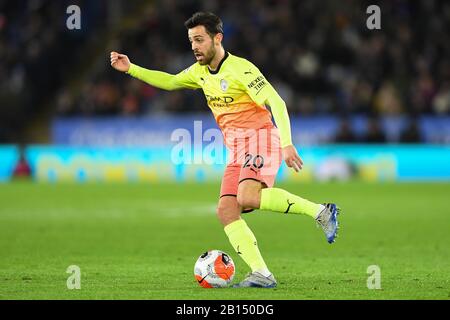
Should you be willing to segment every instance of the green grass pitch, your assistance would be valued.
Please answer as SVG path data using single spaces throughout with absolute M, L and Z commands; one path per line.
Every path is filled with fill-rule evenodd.
M 219 185 L 215 184 L 68 184 L 52 185 L 28 183 L 0 184 L 0 299 L 361 299 L 450 299 L 450 183 L 392 183 L 374 184 L 353 182 L 348 183 L 316 183 L 278 184 L 278 186 L 316 202 L 335 201 L 342 209 L 340 233 L 336 243 L 329 246 L 322 232 L 309 217 L 260 212 L 245 215 L 245 219 L 255 234 L 266 262 L 277 278 L 280 285 L 275 289 L 203 289 L 196 282 L 193 275 L 193 266 L 198 256 L 207 249 L 221 249 L 230 254 L 235 261 L 237 270 L 235 281 L 239 280 L 249 271 L 231 247 L 215 215 L 215 210 Z M 81 290 L 68 290 L 66 268 L 75 264 L 81 268 Z M 368 290 L 367 284 L 369 265 L 379 265 L 381 272 L 381 290 Z

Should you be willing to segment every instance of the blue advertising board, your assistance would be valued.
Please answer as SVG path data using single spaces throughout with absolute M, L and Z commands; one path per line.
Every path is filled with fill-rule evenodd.
M 189 115 L 172 116 L 134 117 L 126 118 L 122 117 L 100 118 L 56 118 L 52 123 L 52 143 L 58 145 L 85 146 L 145 147 L 156 146 L 164 146 L 171 143 L 171 136 L 175 130 L 187 130 L 193 136 L 196 131 L 200 130 L 201 135 L 206 131 L 218 128 L 212 115 L 206 114 L 193 114 Z M 313 117 L 291 117 L 291 129 L 294 143 L 303 145 L 302 146 L 333 143 L 337 133 L 340 129 L 340 119 L 330 116 L 315 116 Z M 450 117 L 423 116 L 418 119 L 419 133 L 422 137 L 424 143 L 431 143 L 450 144 Z M 394 142 L 399 141 L 402 132 L 407 128 L 409 121 L 405 116 L 389 117 L 380 118 L 380 125 L 388 141 Z M 348 118 L 349 123 L 357 139 L 363 140 L 368 126 L 368 118 L 364 116 L 353 116 Z

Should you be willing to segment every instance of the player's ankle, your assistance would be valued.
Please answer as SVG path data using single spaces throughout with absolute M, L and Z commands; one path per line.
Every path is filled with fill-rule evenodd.
M 271 274 L 272 276 L 272 274 L 268 268 L 262 268 L 260 269 L 254 270 L 254 272 L 257 272 L 261 274 L 265 277 L 269 277 Z
M 327 208 L 325 206 L 325 205 L 320 204 L 319 206 L 320 206 L 316 213 L 316 218 L 314 219 L 317 219 L 322 211 Z

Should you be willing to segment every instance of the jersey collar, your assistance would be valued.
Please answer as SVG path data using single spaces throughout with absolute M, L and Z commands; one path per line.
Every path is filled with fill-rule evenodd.
M 217 74 L 219 72 L 222 65 L 224 61 L 228 58 L 229 54 L 228 52 L 225 52 L 225 54 L 221 61 L 219 63 L 216 70 L 214 71 L 212 71 L 209 67 L 209 66 L 207 67 L 209 72 L 211 73 L 209 74 Z

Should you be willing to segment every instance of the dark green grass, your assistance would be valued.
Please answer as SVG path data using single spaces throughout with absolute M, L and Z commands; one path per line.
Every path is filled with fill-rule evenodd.
M 367 184 L 354 182 L 342 184 L 285 184 L 279 186 L 317 202 L 334 200 L 342 207 L 340 236 L 335 244 L 329 246 L 322 232 L 309 217 L 263 212 L 247 214 L 245 219 L 254 232 L 267 263 L 278 279 L 280 285 L 275 289 L 201 289 L 193 278 L 193 266 L 197 257 L 204 251 L 211 248 L 220 249 L 230 253 L 237 266 L 236 280 L 240 280 L 248 270 L 246 266 L 234 252 L 215 216 L 215 207 L 219 186 L 215 184 L 155 185 L 106 185 L 98 184 L 76 185 L 47 185 L 27 183 L 0 184 L 0 299 L 450 299 L 450 184 Z M 81 290 L 68 290 L 66 285 L 68 265 L 78 265 L 81 269 Z M 368 290 L 366 284 L 368 276 L 367 267 L 371 265 L 378 265 L 381 269 L 381 290 Z

